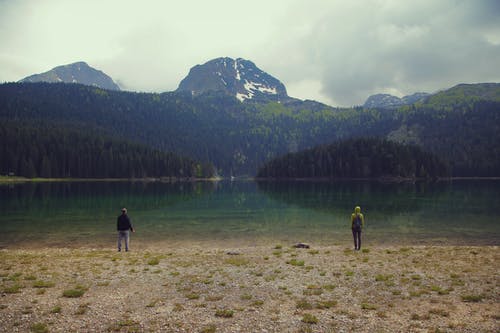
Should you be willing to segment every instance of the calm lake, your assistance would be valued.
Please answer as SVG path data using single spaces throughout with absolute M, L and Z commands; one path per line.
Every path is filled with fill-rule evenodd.
M 386 183 L 362 181 L 316 182 L 306 181 L 257 183 L 252 181 L 194 182 L 163 183 L 159 182 L 68 182 L 0 184 L 0 248 L 26 248 L 52 246 L 101 248 L 115 248 L 116 219 L 122 207 L 127 207 L 136 231 L 131 240 L 132 249 L 158 245 L 180 246 L 186 243 L 203 246 L 209 244 L 225 247 L 261 245 L 271 242 L 287 245 L 297 242 L 351 246 L 350 215 L 355 205 L 360 205 L 365 216 L 367 227 L 363 234 L 364 245 L 407 245 L 430 244 L 500 245 L 500 181 L 496 180 L 420 183 Z

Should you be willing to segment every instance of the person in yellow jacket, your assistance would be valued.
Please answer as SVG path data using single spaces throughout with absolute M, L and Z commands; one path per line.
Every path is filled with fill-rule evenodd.
M 354 242 L 355 250 L 360 250 L 361 246 L 361 233 L 364 226 L 364 217 L 359 206 L 355 206 L 354 213 L 351 214 L 351 225 Z

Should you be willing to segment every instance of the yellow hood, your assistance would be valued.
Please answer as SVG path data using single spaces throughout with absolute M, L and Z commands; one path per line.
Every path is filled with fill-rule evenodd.
M 360 206 L 356 206 L 354 210 L 354 211 L 356 214 L 360 214 L 361 210 Z

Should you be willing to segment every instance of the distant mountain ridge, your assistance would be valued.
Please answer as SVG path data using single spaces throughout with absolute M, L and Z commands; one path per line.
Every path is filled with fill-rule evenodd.
M 234 59 L 227 57 L 221 57 L 209 61 L 204 64 L 195 66 L 190 69 L 189 73 L 180 83 L 177 92 L 186 91 L 190 92 L 194 95 L 198 95 L 210 91 L 221 91 L 236 98 L 241 101 L 287 101 L 291 99 L 287 94 L 284 84 L 274 77 L 258 68 L 253 62 L 240 58 Z
M 466 102 L 480 101 L 478 100 L 489 101 L 495 101 L 500 102 L 500 83 L 486 83 L 468 84 L 462 83 L 434 94 L 425 99 L 425 103 L 434 105 L 435 106 L 448 106 L 460 104 Z
M 103 89 L 114 90 L 120 90 L 120 88 L 113 80 L 113 79 L 103 72 L 94 68 L 83 62 L 78 62 L 70 64 L 56 67 L 46 72 L 29 76 L 19 81 L 20 82 L 43 82 L 56 83 L 60 82 L 69 83 L 77 83 L 91 86 L 95 86 Z
M 410 105 L 422 100 L 431 95 L 427 93 L 420 92 L 405 96 L 401 98 L 388 94 L 377 94 L 369 96 L 363 105 L 363 107 L 368 108 L 397 108 L 404 105 Z

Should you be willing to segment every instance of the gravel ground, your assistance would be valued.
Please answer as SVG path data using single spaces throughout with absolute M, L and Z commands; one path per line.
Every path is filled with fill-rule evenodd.
M 209 247 L 187 246 L 175 248 L 168 245 L 119 253 L 109 249 L 71 249 L 67 248 L 5 249 L 0 251 L 0 332 L 7 332 L 500 332 L 500 296 L 499 251 L 497 246 L 420 246 L 408 247 L 394 246 L 372 247 L 357 251 L 341 246 L 313 246 L 309 249 L 297 249 L 285 244 L 224 249 L 223 245 Z

